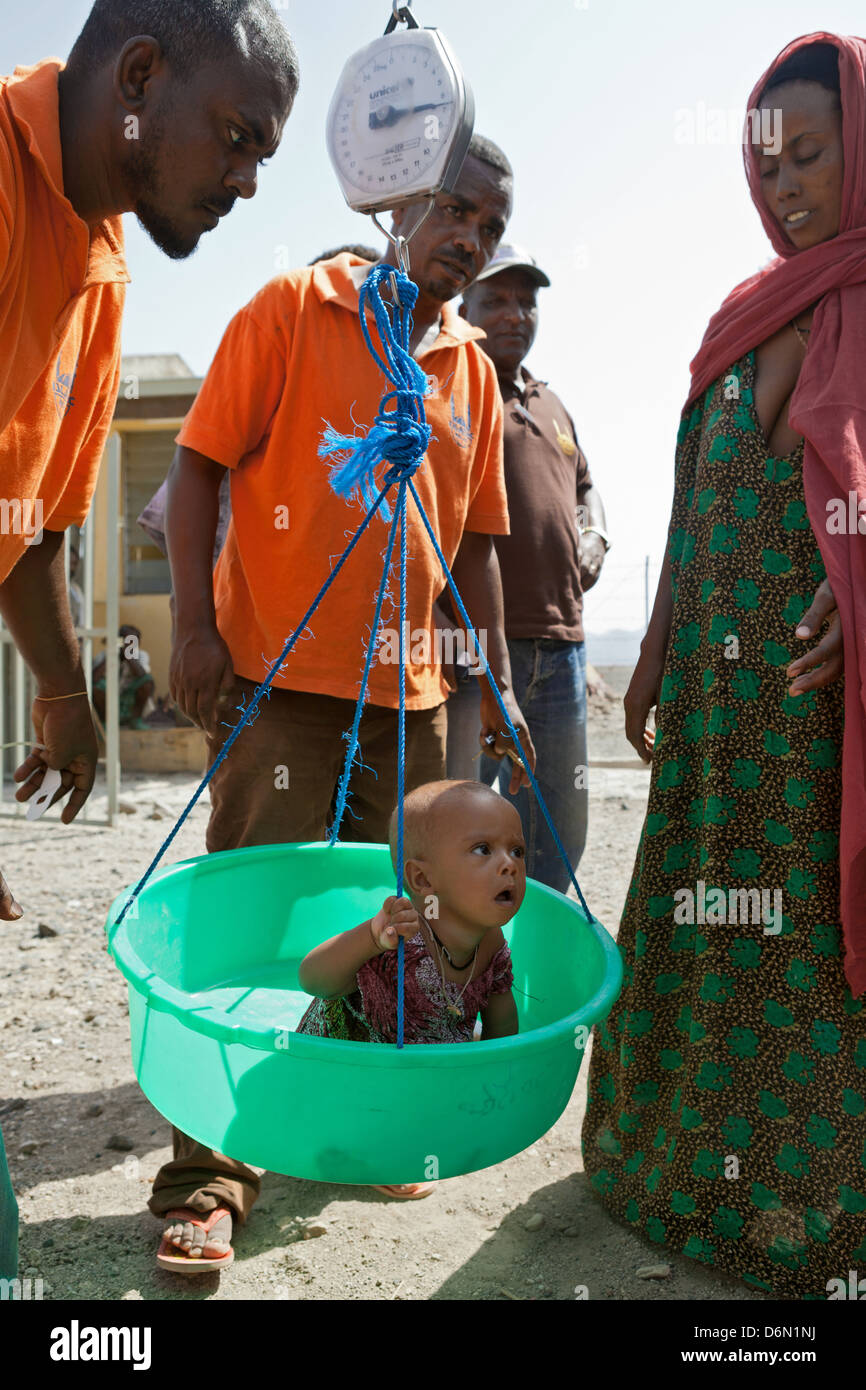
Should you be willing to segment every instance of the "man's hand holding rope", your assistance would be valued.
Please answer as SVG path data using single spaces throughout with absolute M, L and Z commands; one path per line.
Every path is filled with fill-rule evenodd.
M 507 729 L 503 730 L 503 720 L 501 711 L 486 681 L 481 682 L 481 747 L 489 757 L 498 758 L 509 756 L 514 758 L 508 791 L 513 796 L 521 787 L 530 785 L 529 777 Z M 521 746 L 534 773 L 536 764 L 536 753 L 526 722 L 512 692 L 508 690 L 501 690 L 502 700 L 519 738 Z M 493 743 L 487 741 L 493 735 Z

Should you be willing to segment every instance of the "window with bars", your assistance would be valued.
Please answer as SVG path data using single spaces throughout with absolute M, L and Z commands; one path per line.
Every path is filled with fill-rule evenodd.
M 163 594 L 171 591 L 170 567 L 167 556 L 137 523 L 137 519 L 165 479 L 175 452 L 175 429 L 125 433 L 123 446 L 124 590 L 126 594 Z

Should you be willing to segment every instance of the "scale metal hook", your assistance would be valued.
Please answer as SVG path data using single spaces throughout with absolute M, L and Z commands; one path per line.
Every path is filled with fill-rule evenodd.
M 422 215 L 409 232 L 408 236 L 396 235 L 383 226 L 374 211 L 370 212 L 371 219 L 382 234 L 391 244 L 394 248 L 399 269 L 408 277 L 410 272 L 409 242 L 413 236 L 430 214 L 435 204 L 435 200 L 432 196 L 427 199 L 427 204 Z
M 408 29 L 418 29 L 419 25 L 411 10 L 411 0 L 406 3 L 400 3 L 400 0 L 392 0 L 392 14 L 385 31 L 386 35 L 392 33 L 398 24 L 405 23 Z

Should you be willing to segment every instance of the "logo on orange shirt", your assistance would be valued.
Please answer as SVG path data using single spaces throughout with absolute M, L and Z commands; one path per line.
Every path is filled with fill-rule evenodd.
M 450 425 L 452 436 L 457 444 L 461 447 L 468 447 L 472 444 L 471 413 L 471 408 L 468 402 L 466 416 L 461 416 L 456 410 L 453 390 L 450 400 Z
M 61 421 L 75 401 L 72 393 L 77 373 L 78 358 L 77 357 L 71 375 L 61 372 L 61 359 L 59 355 L 57 360 L 53 388 L 54 402 L 58 417 Z

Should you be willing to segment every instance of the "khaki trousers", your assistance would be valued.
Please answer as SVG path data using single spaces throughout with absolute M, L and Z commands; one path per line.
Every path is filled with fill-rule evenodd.
M 208 853 L 272 843 L 306 842 L 324 839 L 347 746 L 342 734 L 351 729 L 355 702 L 316 694 L 276 689 L 260 703 L 258 718 L 243 730 L 210 784 L 212 808 L 206 839 Z M 245 1221 L 260 1191 L 261 1171 L 198 1143 L 178 1129 L 173 1129 L 173 1160 L 163 1166 L 156 1177 L 148 1208 L 158 1217 L 177 1207 L 189 1207 L 206 1215 L 223 1204 L 232 1210 L 240 1222 Z M 369 704 L 363 712 L 359 734 L 364 767 L 353 769 L 349 800 L 340 831 L 341 840 L 385 842 L 397 795 L 397 711 Z M 423 783 L 445 778 L 447 720 L 444 704 L 434 709 L 406 713 L 406 793 Z M 232 729 L 220 727 L 218 737 L 208 740 L 210 766 Z M 248 701 L 256 688 L 253 682 L 237 677 L 238 684 Z M 241 716 L 233 711 L 227 721 L 234 726 Z

